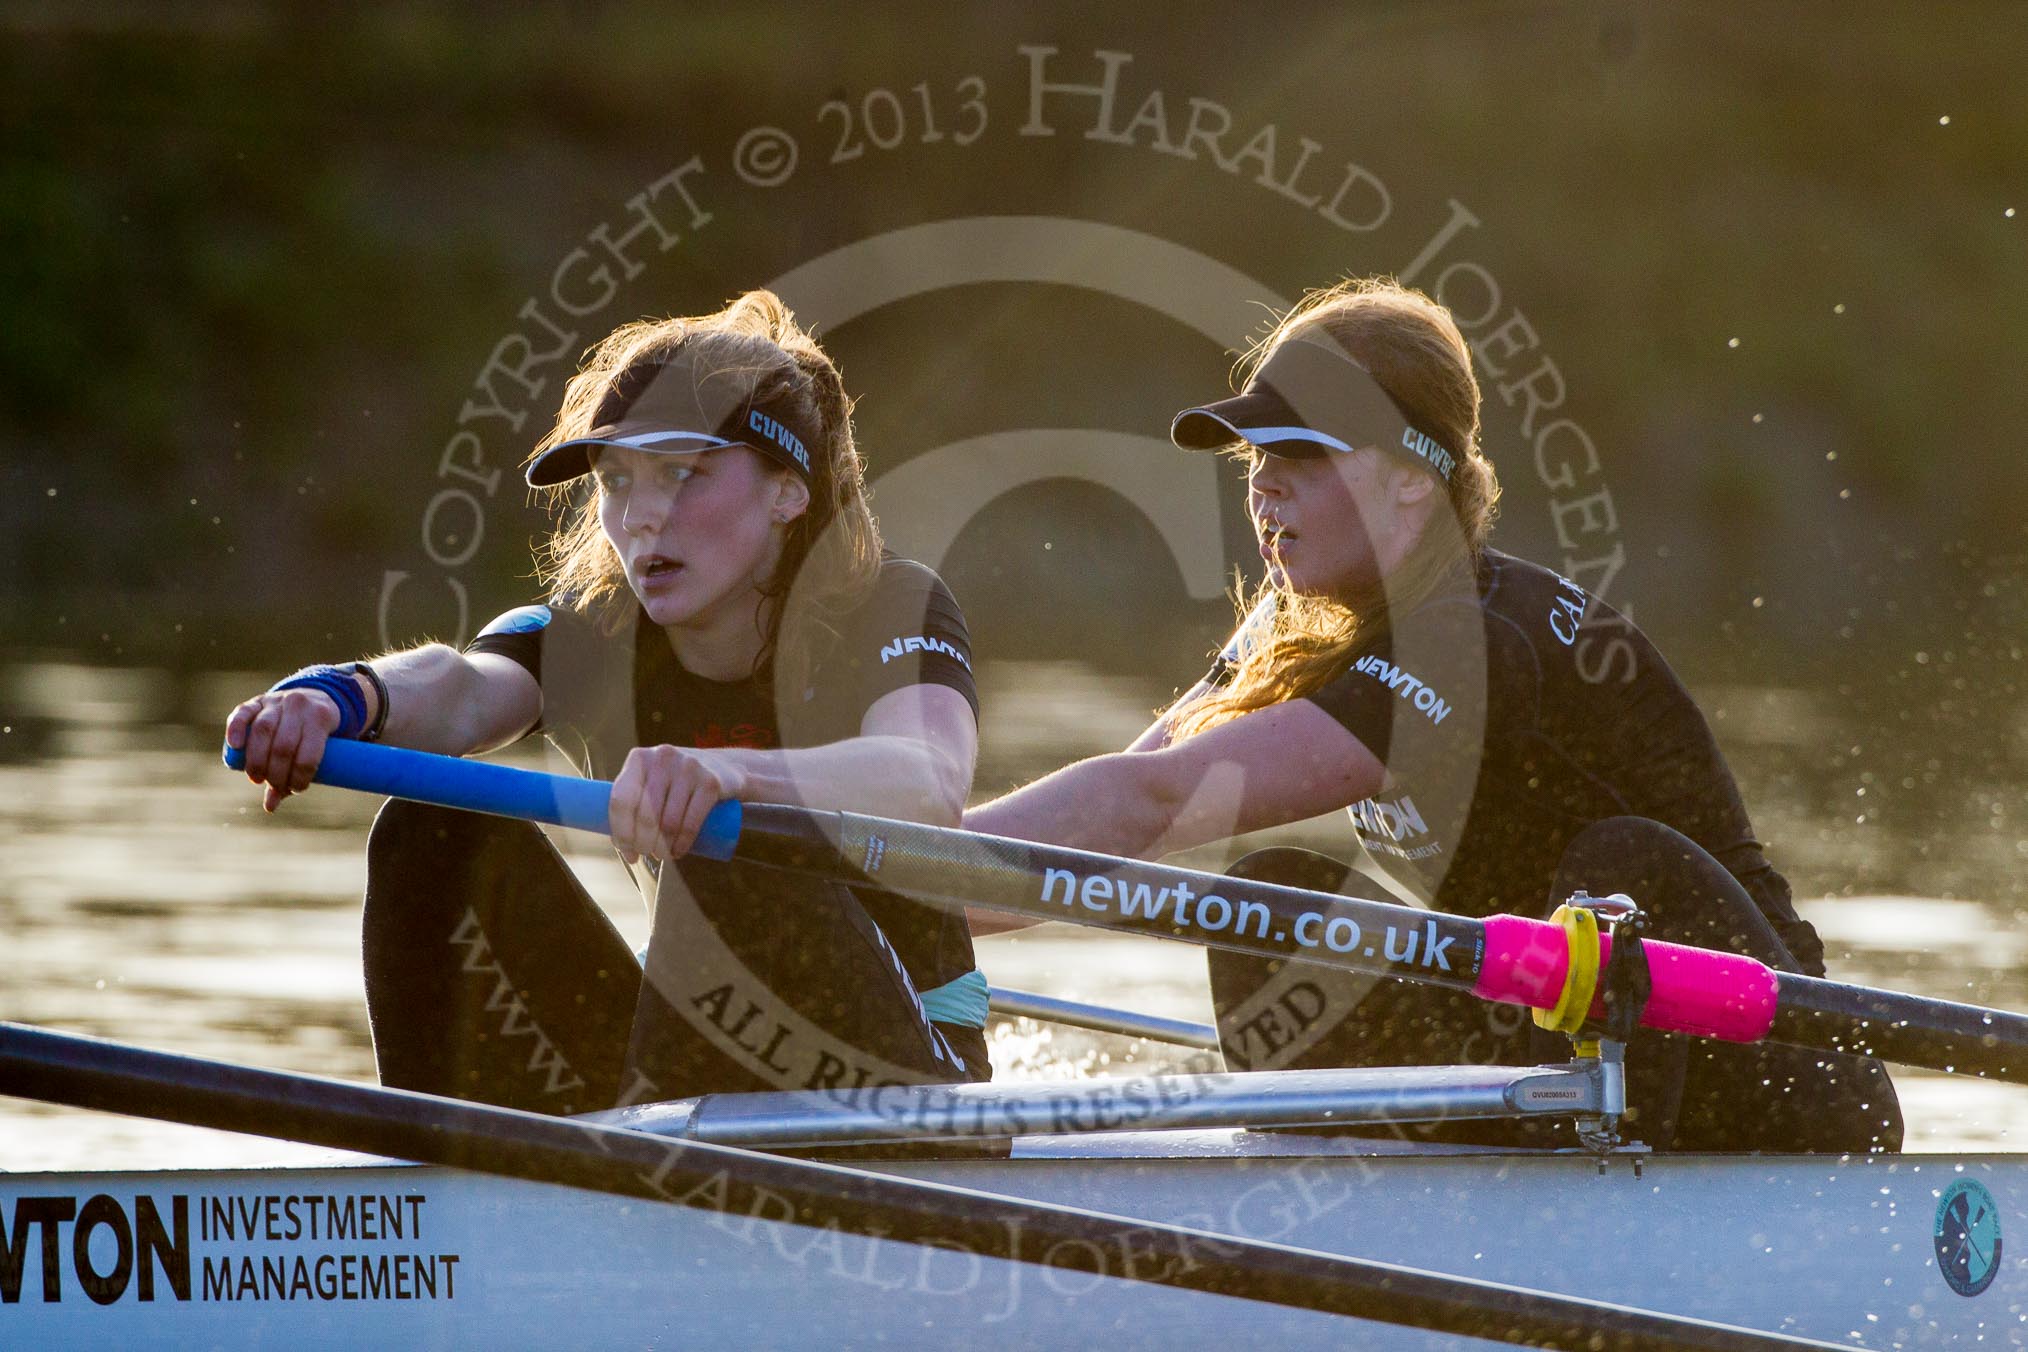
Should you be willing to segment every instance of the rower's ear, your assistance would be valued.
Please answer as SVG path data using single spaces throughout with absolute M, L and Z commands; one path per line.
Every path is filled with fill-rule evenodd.
M 1438 489 L 1438 481 L 1432 474 L 1418 466 L 1397 462 L 1388 466 L 1394 481 L 1391 485 L 1396 502 L 1403 506 L 1420 504 L 1431 497 Z
M 772 509 L 773 520 L 778 524 L 788 524 L 808 511 L 810 504 L 810 486 L 797 474 L 784 470 L 777 475 L 776 497 Z

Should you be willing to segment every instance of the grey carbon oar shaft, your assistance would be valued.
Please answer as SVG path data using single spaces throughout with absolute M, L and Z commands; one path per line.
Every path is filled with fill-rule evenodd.
M 854 883 L 865 882 L 945 905 L 968 905 L 1470 990 L 1480 998 L 1552 1009 L 1565 995 L 1568 953 L 1565 933 L 1549 922 L 1504 914 L 1475 919 L 957 830 L 791 806 L 723 802 L 711 811 L 694 851 L 712 858 L 734 857 Z M 1744 956 L 1647 939 L 1644 945 L 1653 986 L 1640 1021 L 1646 1027 L 1742 1042 L 1769 1040 L 1820 1050 L 1878 1054 L 1901 1063 L 2028 1084 L 2028 1016 L 1773 971 Z M 345 787 L 603 831 L 612 785 L 374 744 L 332 740 L 316 778 Z
M 748 803 L 743 808 L 733 857 L 852 883 L 867 883 L 940 904 L 967 905 L 1288 960 L 1303 961 L 1485 993 L 1484 971 L 1514 971 L 1512 930 L 1523 922 L 1501 915 L 1479 920 L 1052 846 L 839 812 Z M 1759 975 L 1772 1016 L 1758 1036 L 1718 1034 L 1739 1041 L 1767 1040 L 1820 1050 L 1875 1055 L 1904 1064 L 2028 1084 L 2028 1016 L 1771 970 L 1735 955 L 1713 955 Z M 1655 1017 L 1667 961 L 1703 953 L 1649 940 L 1646 946 L 1658 985 L 1644 1024 L 1671 1027 Z M 1209 916 L 1206 897 L 1221 903 Z
M 0 1093 L 656 1200 L 717 1212 L 793 1217 L 794 1224 L 879 1238 L 960 1247 L 976 1254 L 1479 1338 L 1603 1349 L 1763 1350 L 1834 1346 L 1481 1281 L 1055 1205 L 484 1105 L 183 1056 L 0 1022 Z M 1110 1271 L 1114 1252 L 1133 1252 L 1132 1266 Z

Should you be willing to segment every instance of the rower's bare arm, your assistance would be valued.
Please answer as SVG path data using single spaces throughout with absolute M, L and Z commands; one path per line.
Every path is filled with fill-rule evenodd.
M 523 667 L 492 654 L 464 654 L 445 645 L 434 644 L 372 660 L 370 664 L 389 694 L 380 740 L 390 744 L 455 755 L 491 749 L 518 739 L 534 726 L 542 710 L 539 684 Z M 308 789 L 329 738 L 340 726 L 340 711 L 329 693 L 314 689 L 296 688 L 264 692 L 236 706 L 227 723 L 226 743 L 244 749 L 248 778 L 265 785 L 264 808 L 272 813 L 285 797 Z M 382 720 L 380 692 L 364 674 L 353 676 L 364 702 L 366 727 Z
M 971 788 L 977 753 L 977 725 L 968 701 L 953 687 L 925 683 L 894 690 L 872 703 L 863 717 L 859 736 L 824 746 L 778 751 L 736 753 L 746 762 L 747 796 L 752 801 L 793 803 L 820 809 L 837 809 L 941 826 L 956 826 Z
M 858 736 L 824 746 L 783 750 L 660 746 L 634 749 L 616 779 L 611 801 L 611 833 L 629 863 L 641 855 L 679 859 L 689 852 L 710 808 L 726 798 L 849 811 L 943 826 L 956 826 L 970 786 L 977 747 L 976 723 L 968 702 L 956 690 L 927 683 L 888 693 L 868 708 Z
M 372 660 L 371 664 L 388 690 L 389 713 L 381 740 L 390 744 L 457 756 L 492 750 L 519 740 L 533 728 L 542 713 L 541 685 L 523 666 L 497 653 L 464 653 L 443 644 L 431 644 Z
M 1210 689 L 1209 682 L 1200 680 L 1167 708 L 1125 748 L 1126 753 L 1135 754 L 1162 750 L 1168 746 L 1175 721 L 1182 712 Z M 1023 929 L 1047 922 L 1035 919 L 968 907 L 966 913 L 971 933 L 975 938 Z M 972 825 L 972 819 L 967 817 L 966 825 Z
M 1369 749 L 1320 707 L 1304 699 L 1252 711 L 1210 730 L 1155 751 L 1116 753 L 1079 762 L 966 814 L 965 826 L 975 831 L 1148 859 L 1215 840 L 1311 817 L 1371 796 L 1384 782 L 1385 768 Z
M 1208 682 L 1201 680 L 1166 708 L 1126 749 L 1129 753 L 1159 750 L 1168 745 L 1175 721 L 1180 714 L 1211 688 Z

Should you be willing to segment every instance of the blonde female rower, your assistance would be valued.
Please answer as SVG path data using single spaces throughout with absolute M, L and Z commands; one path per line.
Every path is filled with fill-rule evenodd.
M 559 417 L 527 466 L 528 483 L 552 492 L 565 514 L 544 559 L 551 599 L 500 615 L 462 652 L 437 644 L 345 667 L 311 667 L 236 708 L 227 727 L 271 809 L 308 785 L 329 737 L 365 737 L 459 756 L 543 732 L 587 773 L 613 780 L 611 835 L 647 891 L 654 919 L 645 972 L 539 831 L 525 824 L 395 801 L 383 810 L 370 837 L 364 942 L 369 1013 L 384 1082 L 557 1113 L 712 1091 L 986 1078 L 985 991 L 962 920 L 905 899 L 688 855 L 706 811 L 721 799 L 801 803 L 953 825 L 969 789 L 976 749 L 976 703 L 963 616 L 930 569 L 882 554 L 839 371 L 772 293 L 750 292 L 715 314 L 626 325 L 599 344 L 568 387 Z
M 1656 938 L 1747 953 L 1784 970 L 1822 974 L 1822 946 L 1756 839 L 1733 778 L 1699 709 L 1652 644 L 1628 619 L 1553 571 L 1489 547 L 1498 480 L 1479 444 L 1480 398 L 1469 349 L 1443 306 L 1389 281 L 1354 281 L 1308 295 L 1258 348 L 1242 394 L 1179 414 L 1171 436 L 1184 449 L 1226 450 L 1243 460 L 1266 579 L 1231 647 L 1128 751 L 1080 762 L 967 814 L 969 828 L 1141 858 L 1348 807 L 1352 831 L 1376 863 L 1437 910 L 1480 916 L 1499 911 L 1543 915 L 1574 891 L 1631 893 L 1649 913 Z M 1568 1044 L 1466 994 L 1213 952 L 1210 973 L 1225 1056 L 1237 1068 L 1537 1061 L 1568 1056 Z M 1630 1052 L 1630 1130 L 1656 1148 L 1840 1150 L 1898 1149 L 1902 1129 L 1894 1091 L 1877 1062 L 1778 1048 L 1751 1048 L 1642 1033 Z M 1240 861 L 1244 875 L 1331 891 L 1345 882 L 1346 865 L 1305 851 L 1275 848 Z M 1505 1137 L 1512 1124 L 1452 1131 L 1454 1135 Z

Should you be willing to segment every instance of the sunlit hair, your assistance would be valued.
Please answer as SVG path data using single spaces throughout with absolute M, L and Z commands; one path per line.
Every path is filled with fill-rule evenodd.
M 1179 713 L 1174 736 L 1191 736 L 1251 711 L 1303 697 L 1335 677 L 1390 610 L 1407 610 L 1450 579 L 1462 579 L 1476 562 L 1496 516 L 1500 490 L 1495 471 L 1478 446 L 1480 395 L 1469 349 L 1447 309 L 1425 295 L 1386 278 L 1351 279 L 1307 295 L 1241 360 L 1240 375 L 1251 376 L 1282 343 L 1300 334 L 1323 339 L 1370 373 L 1416 427 L 1432 435 L 1458 457 L 1446 496 L 1450 510 L 1435 510 L 1419 542 L 1388 576 L 1351 597 L 1298 595 L 1264 580 L 1256 594 L 1237 596 L 1242 617 L 1276 591 L 1273 626 L 1244 650 L 1232 679 Z M 1233 451 L 1249 459 L 1258 453 L 1241 444 Z
M 823 649 L 838 633 L 837 617 L 864 595 L 880 568 L 882 538 L 867 501 L 863 459 L 854 443 L 849 400 L 838 368 L 778 296 L 754 289 L 712 314 L 635 321 L 617 329 L 589 350 L 579 371 L 568 383 L 556 422 L 533 450 L 531 461 L 553 445 L 587 434 L 606 395 L 629 371 L 670 360 L 679 350 L 707 377 L 738 380 L 741 403 L 785 401 L 797 426 L 810 430 L 816 467 L 808 510 L 789 523 L 779 567 L 762 588 L 773 603 L 763 608 L 764 640 L 756 670 L 774 660 L 777 677 L 800 685 Z M 588 477 L 540 491 L 559 518 L 557 528 L 537 549 L 538 575 L 563 602 L 617 628 L 634 603 L 623 564 L 600 525 L 598 489 Z

